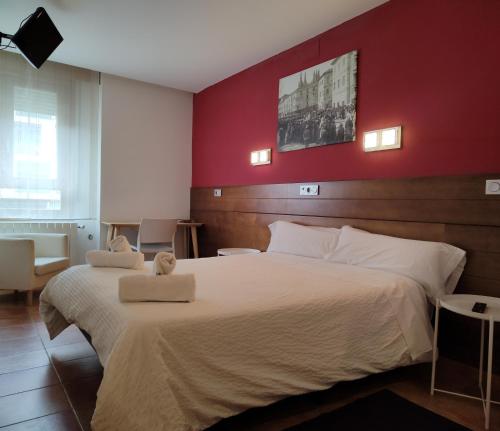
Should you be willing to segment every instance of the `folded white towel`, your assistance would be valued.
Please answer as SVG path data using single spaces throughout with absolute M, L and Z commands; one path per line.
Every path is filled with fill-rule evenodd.
M 120 235 L 110 241 L 108 247 L 111 252 L 132 252 L 132 250 L 128 240 L 124 235 Z
M 167 275 L 173 272 L 176 265 L 176 259 L 174 254 L 166 252 L 160 252 L 155 255 L 153 266 L 153 273 L 156 275 Z
M 192 302 L 195 298 L 195 279 L 194 274 L 177 274 L 156 276 L 156 275 L 139 274 L 137 275 L 124 276 L 119 279 L 119 298 L 121 302 L 140 302 L 151 301 L 174 302 Z
M 144 254 L 137 252 L 112 252 L 100 250 L 91 250 L 86 253 L 86 260 L 89 265 L 96 267 L 111 267 L 131 269 L 142 269 L 144 266 Z

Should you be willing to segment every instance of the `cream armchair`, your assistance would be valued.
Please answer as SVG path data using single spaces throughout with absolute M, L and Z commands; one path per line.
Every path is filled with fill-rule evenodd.
M 69 267 L 69 255 L 68 236 L 64 234 L 42 233 L 21 233 L 17 234 L 0 234 L 0 289 L 19 291 L 27 291 L 27 304 L 31 306 L 34 290 L 42 289 L 49 280 L 55 275 Z

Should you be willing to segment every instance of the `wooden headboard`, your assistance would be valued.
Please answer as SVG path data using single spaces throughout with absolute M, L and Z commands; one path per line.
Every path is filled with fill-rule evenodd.
M 485 195 L 485 180 L 500 178 L 500 174 L 487 175 L 430 177 L 403 179 L 363 180 L 320 182 L 311 182 L 320 186 L 320 194 L 316 196 L 299 196 L 299 184 L 281 184 L 222 187 L 222 197 L 213 197 L 213 188 L 191 188 L 191 217 L 197 221 L 205 223 L 199 234 L 201 256 L 215 256 L 218 248 L 229 247 L 250 247 L 264 250 L 268 244 L 270 235 L 267 225 L 279 219 L 310 225 L 340 227 L 346 224 L 375 233 L 391 235 L 406 238 L 447 242 L 466 250 L 468 261 L 456 293 L 473 293 L 500 297 L 500 195 Z M 463 339 L 464 332 L 470 335 L 471 342 L 477 343 L 470 329 L 474 324 L 449 316 L 453 323 L 448 329 L 447 338 L 461 345 L 467 341 Z M 475 343 L 471 351 L 476 353 Z M 453 351 L 449 356 L 458 356 Z M 464 356 L 459 348 L 459 356 Z

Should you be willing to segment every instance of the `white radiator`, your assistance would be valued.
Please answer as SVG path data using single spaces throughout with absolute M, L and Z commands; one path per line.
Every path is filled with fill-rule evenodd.
M 3 233 L 62 233 L 67 234 L 70 240 L 76 235 L 77 224 L 72 222 L 35 222 L 31 221 L 27 222 L 21 221 L 2 221 L 0 224 L 0 234 Z

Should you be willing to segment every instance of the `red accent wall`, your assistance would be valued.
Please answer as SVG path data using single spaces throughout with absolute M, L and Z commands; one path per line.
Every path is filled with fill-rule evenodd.
M 212 86 L 195 95 L 193 126 L 193 186 L 232 185 L 354 179 L 500 172 L 500 0 L 393 0 L 385 4 Z M 280 78 L 335 57 L 354 49 L 358 49 L 357 141 L 283 153 L 276 151 L 278 84 Z M 363 153 L 361 137 L 364 131 L 400 124 L 403 128 L 401 150 Z M 250 151 L 269 147 L 273 149 L 272 165 L 253 167 L 249 164 Z

